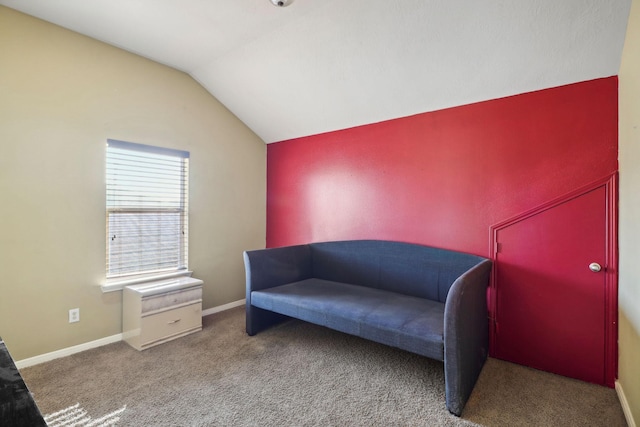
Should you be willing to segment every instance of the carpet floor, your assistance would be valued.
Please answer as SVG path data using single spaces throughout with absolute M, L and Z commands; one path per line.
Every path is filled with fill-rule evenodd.
M 80 411 L 84 420 L 76 425 L 161 426 L 609 426 L 627 426 L 614 390 L 489 358 L 461 418 L 450 415 L 445 406 L 443 363 L 306 323 L 293 320 L 249 338 L 244 331 L 244 307 L 203 317 L 203 331 L 141 352 L 136 351 L 122 341 L 21 370 L 22 375 L 43 414 Z

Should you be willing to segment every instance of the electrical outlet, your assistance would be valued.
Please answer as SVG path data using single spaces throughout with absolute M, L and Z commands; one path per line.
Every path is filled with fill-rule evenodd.
M 72 323 L 79 322 L 80 318 L 79 312 L 79 308 L 76 308 L 69 310 L 69 323 Z

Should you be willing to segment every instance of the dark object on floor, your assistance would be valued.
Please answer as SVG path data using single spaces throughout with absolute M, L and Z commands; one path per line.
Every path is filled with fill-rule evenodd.
M 21 426 L 30 427 L 47 426 L 32 396 L 22 378 L 2 339 L 0 337 L 0 426 L 7 426 L 17 427 Z

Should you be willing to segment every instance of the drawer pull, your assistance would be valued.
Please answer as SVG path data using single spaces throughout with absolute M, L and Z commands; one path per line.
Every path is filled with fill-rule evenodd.
M 167 322 L 167 324 L 173 324 L 177 323 L 182 319 L 178 319 L 171 321 Z

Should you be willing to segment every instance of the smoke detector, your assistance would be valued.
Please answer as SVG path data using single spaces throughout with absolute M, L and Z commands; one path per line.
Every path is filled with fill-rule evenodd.
M 285 7 L 290 5 L 293 1 L 294 0 L 270 0 L 272 4 L 278 7 Z

